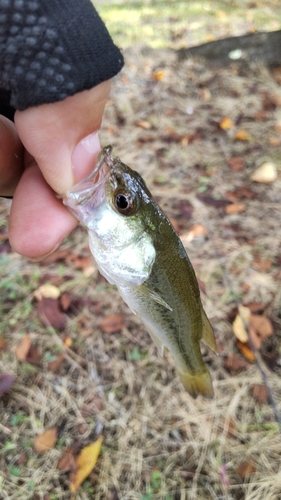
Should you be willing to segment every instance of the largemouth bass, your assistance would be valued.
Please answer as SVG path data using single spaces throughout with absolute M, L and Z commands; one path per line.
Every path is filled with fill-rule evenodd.
M 117 286 L 124 300 L 135 314 L 139 315 L 162 355 L 164 346 L 173 354 L 177 369 L 186 390 L 195 398 L 200 394 L 207 398 L 213 398 L 212 380 L 200 352 L 200 340 L 204 341 L 211 349 L 215 350 L 215 341 L 212 328 L 202 306 L 198 285 L 193 268 L 182 244 L 174 229 L 153 198 L 141 176 L 118 159 L 111 156 L 111 146 L 104 148 L 92 173 L 63 196 L 63 202 L 88 230 L 90 248 L 100 272 L 111 283 Z

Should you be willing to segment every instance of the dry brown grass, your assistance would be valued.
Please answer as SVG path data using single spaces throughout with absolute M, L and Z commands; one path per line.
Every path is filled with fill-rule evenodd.
M 114 288 L 95 272 L 88 278 L 64 263 L 44 265 L 33 263 L 13 253 L 1 254 L 1 333 L 7 341 L 7 349 L 0 354 L 0 370 L 15 374 L 17 378 L 12 390 L 0 399 L 0 498 L 7 500 L 48 500 L 69 499 L 68 475 L 56 469 L 63 449 L 78 440 L 83 447 L 93 439 L 95 426 L 103 426 L 104 442 L 97 466 L 77 495 L 78 500 L 200 500 L 205 499 L 244 500 L 277 500 L 281 498 L 281 438 L 269 404 L 258 405 L 249 392 L 250 384 L 260 381 L 260 374 L 255 364 L 237 375 L 231 375 L 223 368 L 223 359 L 229 353 L 236 352 L 234 336 L 227 315 L 236 302 L 260 301 L 267 306 L 267 312 L 274 321 L 276 343 L 280 346 L 280 186 L 281 146 L 269 147 L 269 138 L 277 135 L 275 127 L 281 115 L 280 105 L 269 111 L 260 122 L 253 117 L 261 108 L 265 92 L 281 96 L 280 88 L 266 69 L 257 67 L 248 68 L 247 72 L 234 67 L 215 69 L 198 60 L 178 63 L 173 53 L 162 51 L 143 54 L 138 48 L 127 51 L 127 65 L 115 83 L 110 102 L 107 107 L 101 136 L 103 144 L 112 143 L 115 153 L 144 176 L 150 188 L 168 214 L 183 224 L 183 235 L 192 224 L 203 224 L 208 232 L 208 240 L 193 240 L 186 245 L 198 276 L 205 283 L 206 291 L 202 298 L 213 325 L 220 348 L 220 357 L 202 348 L 214 380 L 215 396 L 214 401 L 192 400 L 182 387 L 169 352 L 160 358 L 138 318 L 129 311 Z M 37 314 L 32 292 L 45 281 L 53 282 L 72 297 L 73 309 L 67 316 L 67 327 L 63 334 L 42 326 Z M 226 190 L 249 185 L 257 194 L 257 198 L 243 200 L 247 208 L 242 214 L 226 215 L 223 210 L 204 205 L 195 196 L 207 184 L 213 196 L 225 198 Z M 269 156 L 279 169 L 279 177 L 273 185 L 252 185 L 249 180 L 250 174 Z M 38 366 L 20 362 L 15 358 L 15 348 L 27 331 L 42 356 Z M 33 449 L 34 438 L 44 430 L 52 427 L 58 428 L 59 439 L 55 448 L 40 456 Z M 104 334 L 99 327 L 100 318 L 117 312 L 125 316 L 125 327 L 120 333 Z M 234 141 L 232 131 L 222 132 L 216 124 L 225 114 L 251 135 L 249 142 Z M 79 228 L 63 243 L 63 248 L 88 255 L 85 230 Z M 199 132 L 202 137 L 189 144 L 167 143 L 164 138 L 172 129 L 181 134 Z M 280 411 L 281 382 L 278 368 L 267 376 Z M 257 470 L 243 481 L 235 470 L 242 461 L 252 462 Z M 231 156 L 244 156 L 246 164 L 245 170 L 233 173 L 226 160 Z M 252 266 L 257 254 L 273 263 L 267 272 L 259 271 Z M 63 350 L 66 358 L 55 373 L 48 369 L 48 363 Z M 178 200 L 193 205 L 192 219 L 185 218 Z M 162 81 L 155 81 L 150 77 L 157 68 L 166 73 Z M 135 124 L 140 120 L 147 120 L 152 127 L 146 131 Z M 74 341 L 70 348 L 65 347 L 62 339 L 66 334 Z M 227 422 L 230 418 L 234 424 L 233 436 L 229 438 Z M 8 203 L 1 202 L 3 221 Z M 201 92 L 208 87 L 210 96 Z

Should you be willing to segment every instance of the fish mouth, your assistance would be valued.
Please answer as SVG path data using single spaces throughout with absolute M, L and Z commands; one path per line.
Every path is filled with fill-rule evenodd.
M 93 171 L 84 179 L 68 191 L 66 193 L 62 198 L 64 204 L 80 222 L 83 222 L 87 227 L 87 219 L 92 215 L 93 211 L 99 207 L 105 201 L 105 184 L 109 177 L 113 159 L 111 155 L 112 146 L 106 146 L 100 153 Z

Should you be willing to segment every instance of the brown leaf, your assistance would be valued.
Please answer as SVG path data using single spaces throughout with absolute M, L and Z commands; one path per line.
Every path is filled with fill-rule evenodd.
M 207 236 L 207 232 L 206 228 L 202 225 L 198 224 L 198 225 L 191 226 L 190 230 L 186 233 L 181 234 L 181 238 L 184 243 L 188 243 L 195 239 L 200 240 L 205 240 Z
M 236 469 L 236 473 L 242 478 L 240 479 L 245 479 L 256 471 L 256 467 L 251 463 L 247 461 L 244 461 L 239 464 Z
M 212 206 L 216 208 L 223 208 L 229 205 L 229 200 L 227 199 L 217 199 L 209 195 L 197 194 L 196 197 L 205 204 Z
M 263 384 L 262 384 L 255 383 L 250 386 L 250 392 L 251 396 L 255 399 L 257 403 L 262 404 L 267 403 L 269 398 L 268 396 L 268 392 L 266 386 Z
M 250 138 L 250 134 L 246 131 L 244 130 L 240 130 L 236 132 L 235 137 L 236 140 L 245 141 L 249 141 L 251 137 Z
M 247 342 L 244 343 L 237 339 L 236 344 L 238 348 L 243 355 L 248 361 L 253 362 L 255 361 L 255 355 L 251 349 L 250 344 Z
M 152 75 L 152 79 L 156 81 L 162 81 L 165 76 L 165 71 L 160 69 L 158 70 L 156 70 Z
M 71 474 L 70 489 L 72 493 L 75 493 L 79 487 L 93 469 L 95 465 L 99 455 L 103 438 L 99 437 L 96 441 L 83 449 L 78 456 L 76 460 L 76 470 Z
M 243 212 L 245 209 L 246 208 L 244 204 L 240 203 L 234 203 L 226 206 L 225 209 L 226 214 L 237 214 Z
M 146 120 L 139 120 L 135 122 L 135 125 L 143 129 L 148 130 L 152 128 L 152 126 L 150 122 Z
M 229 372 L 240 372 L 248 368 L 249 366 L 249 362 L 238 354 L 229 354 L 224 360 L 223 365 L 225 369 Z
M 92 256 L 82 256 L 74 253 L 70 253 L 66 258 L 66 260 L 67 264 L 71 265 L 73 269 L 82 270 L 93 264 L 93 260 Z
M 59 366 L 60 366 L 64 359 L 64 354 L 60 354 L 54 361 L 48 363 L 48 369 L 54 372 L 56 371 Z
M 26 357 L 26 361 L 31 364 L 36 365 L 37 365 L 40 363 L 41 357 L 39 352 L 36 346 L 32 345 L 31 345 Z
M 15 380 L 15 376 L 11 374 L 5 373 L 0 373 L 0 397 L 6 392 L 10 389 L 13 384 Z
M 272 261 L 270 259 L 266 259 L 264 260 L 260 260 L 252 262 L 252 267 L 257 270 L 262 272 L 271 270 L 272 265 Z
M 123 316 L 119 314 L 112 314 L 102 319 L 100 323 L 100 328 L 106 333 L 114 333 L 118 332 L 123 329 L 125 325 Z
M 6 348 L 6 342 L 4 338 L 0 335 L 0 350 L 5 350 Z
M 251 313 L 249 309 L 248 308 L 241 305 L 239 305 L 238 309 L 238 313 L 236 316 L 232 326 L 233 327 L 233 331 L 237 339 L 244 343 L 248 341 L 248 333 L 247 328 L 248 330 L 249 321 Z
M 245 198 L 249 199 L 253 199 L 257 198 L 257 193 L 250 188 L 246 186 L 240 186 L 235 189 L 230 191 L 231 190 L 226 191 L 226 195 L 229 200 L 233 202 L 235 202 L 238 200 L 245 199 Z
M 238 172 L 245 169 L 245 161 L 243 157 L 233 157 L 229 159 L 228 162 L 233 172 Z
M 59 307 L 59 300 L 57 299 L 47 298 L 43 297 L 38 303 L 37 311 L 40 318 L 42 322 L 45 326 L 51 326 L 61 331 L 65 329 L 65 318 Z
M 40 435 L 36 437 L 34 444 L 34 447 L 35 451 L 39 452 L 43 452 L 47 451 L 51 449 L 55 446 L 57 439 L 57 430 L 56 428 L 52 428 L 48 430 L 47 430 Z
M 249 308 L 252 314 L 253 313 L 263 312 L 265 308 L 264 304 L 260 302 L 250 302 L 246 304 L 245 303 L 245 307 Z
M 63 293 L 60 297 L 60 305 L 63 311 L 68 311 L 68 310 L 70 307 L 72 300 L 71 302 L 71 298 L 67 293 Z
M 251 314 L 249 322 L 249 334 L 257 350 L 259 350 L 261 346 L 263 340 L 267 337 L 273 334 L 273 329 L 272 325 L 270 321 L 267 317 L 259 315 L 255 315 Z
M 25 334 L 25 335 L 22 339 L 20 345 L 17 347 L 16 352 L 16 356 L 19 360 L 24 361 L 26 361 L 31 345 L 31 338 L 29 334 Z
M 62 455 L 58 463 L 57 468 L 62 471 L 67 472 L 65 471 L 69 471 L 73 472 L 76 471 L 76 467 L 75 458 L 79 445 L 79 443 L 74 443 L 65 450 Z
M 237 436 L 236 431 L 236 424 L 234 420 L 231 416 L 226 416 L 224 420 L 224 422 L 223 426 L 224 432 L 228 438 L 234 438 Z

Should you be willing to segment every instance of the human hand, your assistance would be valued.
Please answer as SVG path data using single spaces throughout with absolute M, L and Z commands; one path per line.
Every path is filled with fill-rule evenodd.
M 2 116 L 0 122 L 0 195 L 13 195 L 9 225 L 9 234 L 11 245 L 15 251 L 31 258 L 40 258 L 54 250 L 76 225 L 77 221 L 55 195 L 64 193 L 90 173 L 96 161 L 100 148 L 97 132 L 100 127 L 105 104 L 110 90 L 111 81 L 106 81 L 91 89 L 76 94 L 62 101 L 30 108 L 24 111 L 15 111 L 15 125 Z

